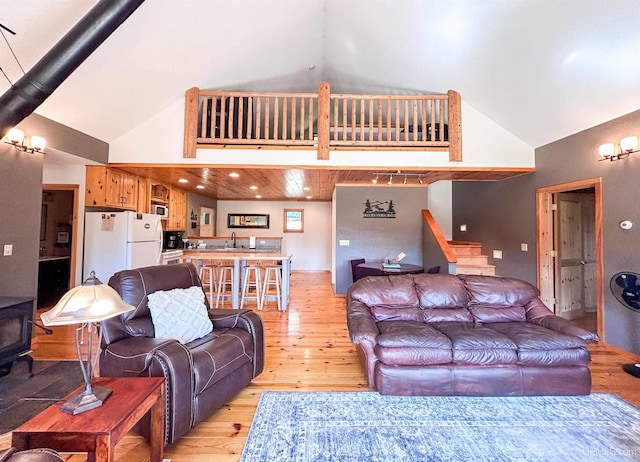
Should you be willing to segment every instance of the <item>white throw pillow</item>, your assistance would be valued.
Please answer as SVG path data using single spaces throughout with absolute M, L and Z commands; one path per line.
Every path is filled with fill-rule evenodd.
M 166 338 L 175 339 L 184 344 L 204 336 L 212 331 L 213 325 L 209 318 L 204 300 L 204 292 L 200 287 L 195 286 L 185 289 L 174 289 L 167 291 L 157 291 L 148 295 L 148 306 L 150 310 L 156 338 Z

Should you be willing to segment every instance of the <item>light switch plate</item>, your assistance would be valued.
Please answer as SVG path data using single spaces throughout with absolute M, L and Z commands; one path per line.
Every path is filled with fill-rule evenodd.
M 4 247 L 4 256 L 11 256 L 13 251 L 13 245 L 9 244 L 5 244 Z
M 350 245 L 350 241 L 348 240 L 339 240 L 339 245 L 342 246 L 348 246 Z
M 460 231 L 462 232 L 466 232 L 467 230 L 467 225 L 465 224 L 461 224 L 460 227 Z
M 493 250 L 493 258 L 498 259 L 502 259 L 503 257 L 502 251 L 500 250 Z
M 525 251 L 524 252 L 528 251 L 528 244 L 526 243 L 521 243 L 521 251 Z

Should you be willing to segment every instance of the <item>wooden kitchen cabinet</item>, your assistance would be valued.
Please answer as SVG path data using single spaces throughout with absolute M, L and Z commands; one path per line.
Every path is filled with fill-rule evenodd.
M 86 175 L 86 184 L 85 205 L 90 206 L 109 207 L 114 208 L 137 211 L 138 205 L 138 177 L 129 173 L 106 167 L 98 166 L 87 166 Z
M 166 230 L 186 230 L 186 211 L 187 195 L 186 191 L 176 188 L 170 187 L 169 192 L 168 219 L 166 225 Z

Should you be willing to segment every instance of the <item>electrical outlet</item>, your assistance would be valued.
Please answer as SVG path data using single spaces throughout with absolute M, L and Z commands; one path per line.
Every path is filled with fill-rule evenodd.
M 500 250 L 493 250 L 493 258 L 498 259 L 502 259 L 503 257 L 502 251 Z
M 266 243 L 266 241 L 264 240 L 260 240 L 259 243 L 261 245 L 265 245 Z
M 528 251 L 528 244 L 526 243 L 521 243 L 521 251 L 525 252 Z
M 465 224 L 461 224 L 460 227 L 460 231 L 462 232 L 466 232 L 467 230 L 467 225 Z
M 342 246 L 348 246 L 350 245 L 350 241 L 348 240 L 339 240 L 339 245 Z
M 5 244 L 4 247 L 4 256 L 11 256 L 13 252 L 13 245 L 9 244 Z

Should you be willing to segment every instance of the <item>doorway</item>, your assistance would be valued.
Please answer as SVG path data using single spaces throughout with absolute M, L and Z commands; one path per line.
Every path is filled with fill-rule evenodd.
M 41 237 L 45 237 L 45 241 L 41 240 L 40 247 L 41 257 L 46 256 L 58 257 L 63 256 L 69 256 L 69 262 L 68 289 L 75 286 L 76 261 L 77 257 L 78 221 L 78 201 L 79 185 L 63 184 L 42 184 L 43 210 L 46 204 L 47 216 L 41 230 Z
M 597 178 L 542 188 L 536 190 L 538 285 L 540 289 L 542 301 L 559 316 L 569 319 L 591 331 L 596 332 L 604 341 L 603 302 L 603 272 L 601 180 Z

